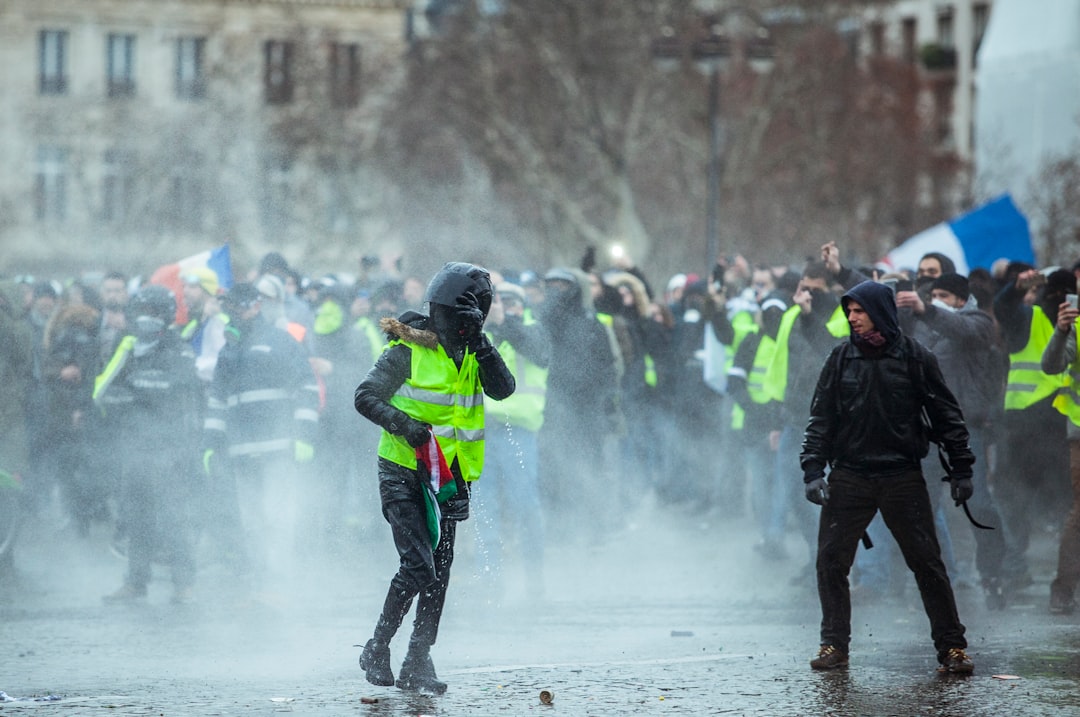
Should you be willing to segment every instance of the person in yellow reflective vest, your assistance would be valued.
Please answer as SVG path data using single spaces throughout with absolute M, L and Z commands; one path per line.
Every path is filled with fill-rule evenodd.
M 1059 307 L 1055 330 L 1042 356 L 1041 369 L 1049 375 L 1064 374 L 1065 386 L 1055 400 L 1055 407 L 1069 419 L 1068 433 L 1069 437 L 1070 473 L 1073 497 L 1070 510 L 1062 529 L 1059 545 L 1057 572 L 1050 586 L 1049 610 L 1051 614 L 1066 615 L 1074 613 L 1077 607 L 1075 592 L 1080 580 L 1080 360 L 1077 349 L 1077 322 L 1080 312 L 1077 308 L 1074 295 L 1073 302 L 1063 302 Z
M 791 478 L 798 469 L 799 442 L 810 411 L 810 402 L 823 361 L 833 347 L 849 334 L 850 329 L 845 321 L 841 324 L 834 319 L 843 314 L 838 296 L 831 288 L 838 283 L 846 290 L 866 280 L 865 275 L 839 264 L 839 250 L 833 241 L 821 247 L 821 260 L 807 263 L 793 298 L 794 304 L 784 313 L 777 335 L 777 345 L 765 375 L 764 389 L 772 399 L 780 402 L 779 424 L 769 437 L 776 454 L 771 518 L 767 531 L 768 541 L 782 541 L 790 518 L 808 546 L 809 559 L 801 574 L 794 579 L 797 583 L 812 585 L 817 542 L 816 517 L 799 491 L 799 482 Z
M 547 388 L 548 345 L 540 324 L 525 317 L 526 295 L 521 286 L 501 281 L 497 286 L 486 326 L 501 356 L 514 376 L 516 387 L 513 395 L 500 401 L 485 398 L 485 474 L 472 493 L 478 516 L 476 532 L 479 545 L 477 552 L 483 561 L 480 572 L 490 583 L 490 594 L 496 598 L 504 591 L 503 548 L 506 532 L 512 526 L 522 560 L 527 595 L 534 600 L 544 594 L 545 523 L 540 498 L 537 434 L 543 423 Z
M 1058 270 L 1045 275 L 1031 267 L 1014 267 L 1005 285 L 994 298 L 994 312 L 1000 327 L 1010 362 L 1004 404 L 1003 434 L 999 444 L 999 460 L 994 482 L 995 497 L 1005 527 L 1006 553 L 1003 569 L 1006 597 L 1019 592 L 1033 583 L 1026 556 L 1033 523 L 1060 526 L 1071 503 L 1067 438 L 1068 419 L 1053 405 L 1064 385 L 1064 374 L 1048 375 L 1041 370 L 1041 359 L 1054 331 L 1060 305 L 1068 293 L 1076 292 L 1076 279 L 1070 271 Z M 1026 297 L 1033 297 L 1033 303 L 1029 305 Z
M 740 439 L 737 443 L 745 458 L 749 480 L 752 511 L 762 533 L 762 541 L 754 547 L 767 559 L 780 559 L 786 556 L 786 550 L 780 536 L 772 536 L 768 530 L 771 520 L 775 465 L 774 449 L 770 446 L 769 434 L 779 423 L 779 402 L 772 399 L 764 387 L 765 375 L 776 346 L 776 336 L 790 297 L 777 290 L 769 267 L 756 267 L 753 275 L 761 325 L 759 330 L 748 335 L 740 342 L 728 372 L 728 392 L 743 417 Z
M 447 263 L 429 283 L 425 296 L 430 308 L 428 317 L 411 311 L 379 323 L 392 340 L 355 391 L 353 404 L 359 413 L 383 429 L 378 450 L 379 488 L 383 515 L 389 524 L 400 560 L 371 639 L 364 646 L 359 663 L 371 684 L 442 694 L 447 685 L 438 679 L 429 651 L 437 636 L 452 565 L 457 522 L 468 518 L 470 483 L 480 478 L 484 460 L 484 395 L 500 401 L 514 394 L 515 379 L 482 329 L 492 301 L 493 288 L 488 271 L 471 263 Z M 408 651 L 395 681 L 390 662 L 389 644 L 418 595 L 417 609 Z M 450 475 L 443 475 L 442 464 L 444 459 Z

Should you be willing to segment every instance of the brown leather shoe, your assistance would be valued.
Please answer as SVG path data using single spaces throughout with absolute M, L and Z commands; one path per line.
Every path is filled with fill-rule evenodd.
M 828 670 L 847 667 L 849 663 L 848 654 L 836 647 L 831 645 L 822 645 L 816 657 L 810 661 L 810 666 L 816 670 Z

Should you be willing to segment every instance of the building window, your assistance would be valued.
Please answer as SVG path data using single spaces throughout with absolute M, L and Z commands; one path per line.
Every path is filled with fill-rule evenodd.
M 111 149 L 104 152 L 102 195 L 102 220 L 109 223 L 122 223 L 128 219 L 132 205 L 134 156 L 129 150 Z
M 293 87 L 292 64 L 293 46 L 288 42 L 271 40 L 266 42 L 264 46 L 265 62 L 265 74 L 264 78 L 266 103 L 271 104 L 285 104 L 291 102 L 293 97 Z
M 939 12 L 937 19 L 937 40 L 939 45 L 943 47 L 952 47 L 955 45 L 954 28 L 954 16 L 951 8 L 945 8 Z
M 135 34 L 109 34 L 107 40 L 107 88 L 108 96 L 113 98 L 134 96 L 135 90 L 134 58 L 135 54 Z
M 360 52 L 358 44 L 331 43 L 329 56 L 331 100 L 334 106 L 343 107 L 356 107 L 359 101 Z
M 937 142 L 943 145 L 950 145 L 954 141 L 952 120 L 953 99 L 953 86 L 949 83 L 940 83 L 934 88 L 935 118 L 935 133 Z
M 910 63 L 914 63 L 918 57 L 916 41 L 917 41 L 917 22 L 915 18 L 903 18 L 902 25 L 902 48 L 904 61 Z
M 45 222 L 49 221 L 54 222 L 63 221 L 67 214 L 67 194 L 68 150 L 53 146 L 39 146 L 37 152 L 35 170 L 35 185 L 34 196 L 35 216 L 37 220 Z
M 872 22 L 869 29 L 872 56 L 882 56 L 885 52 L 885 24 L 881 22 Z
M 66 71 L 68 32 L 59 30 L 42 30 L 39 34 L 39 93 L 45 95 L 61 95 L 67 93 L 68 83 Z
M 193 100 L 203 98 L 206 92 L 206 86 L 204 66 L 205 38 L 201 37 L 182 37 L 177 40 L 176 91 L 177 98 Z

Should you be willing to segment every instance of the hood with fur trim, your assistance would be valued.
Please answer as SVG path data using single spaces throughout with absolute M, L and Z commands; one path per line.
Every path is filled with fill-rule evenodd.
M 398 339 L 419 345 L 434 350 L 439 344 L 438 337 L 435 332 L 431 331 L 426 328 L 428 317 L 412 312 L 408 312 L 399 319 L 385 317 L 380 320 L 379 327 L 391 340 Z

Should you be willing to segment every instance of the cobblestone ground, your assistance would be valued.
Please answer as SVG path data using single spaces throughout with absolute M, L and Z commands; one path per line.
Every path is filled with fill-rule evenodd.
M 833 673 L 813 673 L 806 663 L 816 648 L 819 613 L 814 587 L 798 577 L 806 561 L 806 547 L 792 537 L 787 561 L 763 563 L 752 549 L 754 531 L 747 521 L 714 515 L 693 517 L 645 505 L 603 545 L 553 544 L 548 549 L 544 596 L 526 595 L 521 566 L 510 560 L 502 589 L 494 590 L 479 575 L 482 554 L 465 523 L 442 632 L 432 655 L 450 690 L 437 698 L 368 685 L 357 665 L 358 647 L 369 635 L 395 562 L 386 535 L 361 544 L 347 559 L 299 570 L 300 579 L 252 596 L 239 590 L 224 567 L 209 562 L 201 567 L 194 605 L 171 606 L 167 571 L 156 576 L 146 603 L 129 606 L 104 605 L 100 597 L 118 586 L 125 566 L 109 552 L 105 527 L 81 541 L 45 519 L 23 531 L 15 576 L 6 576 L 0 594 L 0 690 L 19 701 L 0 702 L 0 713 L 44 715 L 267 715 L 281 713 L 377 716 L 436 715 L 988 715 L 1073 715 L 1080 706 L 1080 616 L 1052 617 L 1046 611 L 1054 536 L 1036 539 L 1035 583 L 1003 612 L 987 611 L 976 589 L 959 587 L 957 592 L 977 671 L 969 678 L 938 676 L 926 621 L 913 586 L 884 605 L 855 601 L 851 668 Z M 392 646 L 395 669 L 403 654 L 407 630 Z M 539 696 L 545 688 L 555 695 L 551 705 L 542 705 Z M 57 701 L 34 701 L 52 694 Z

